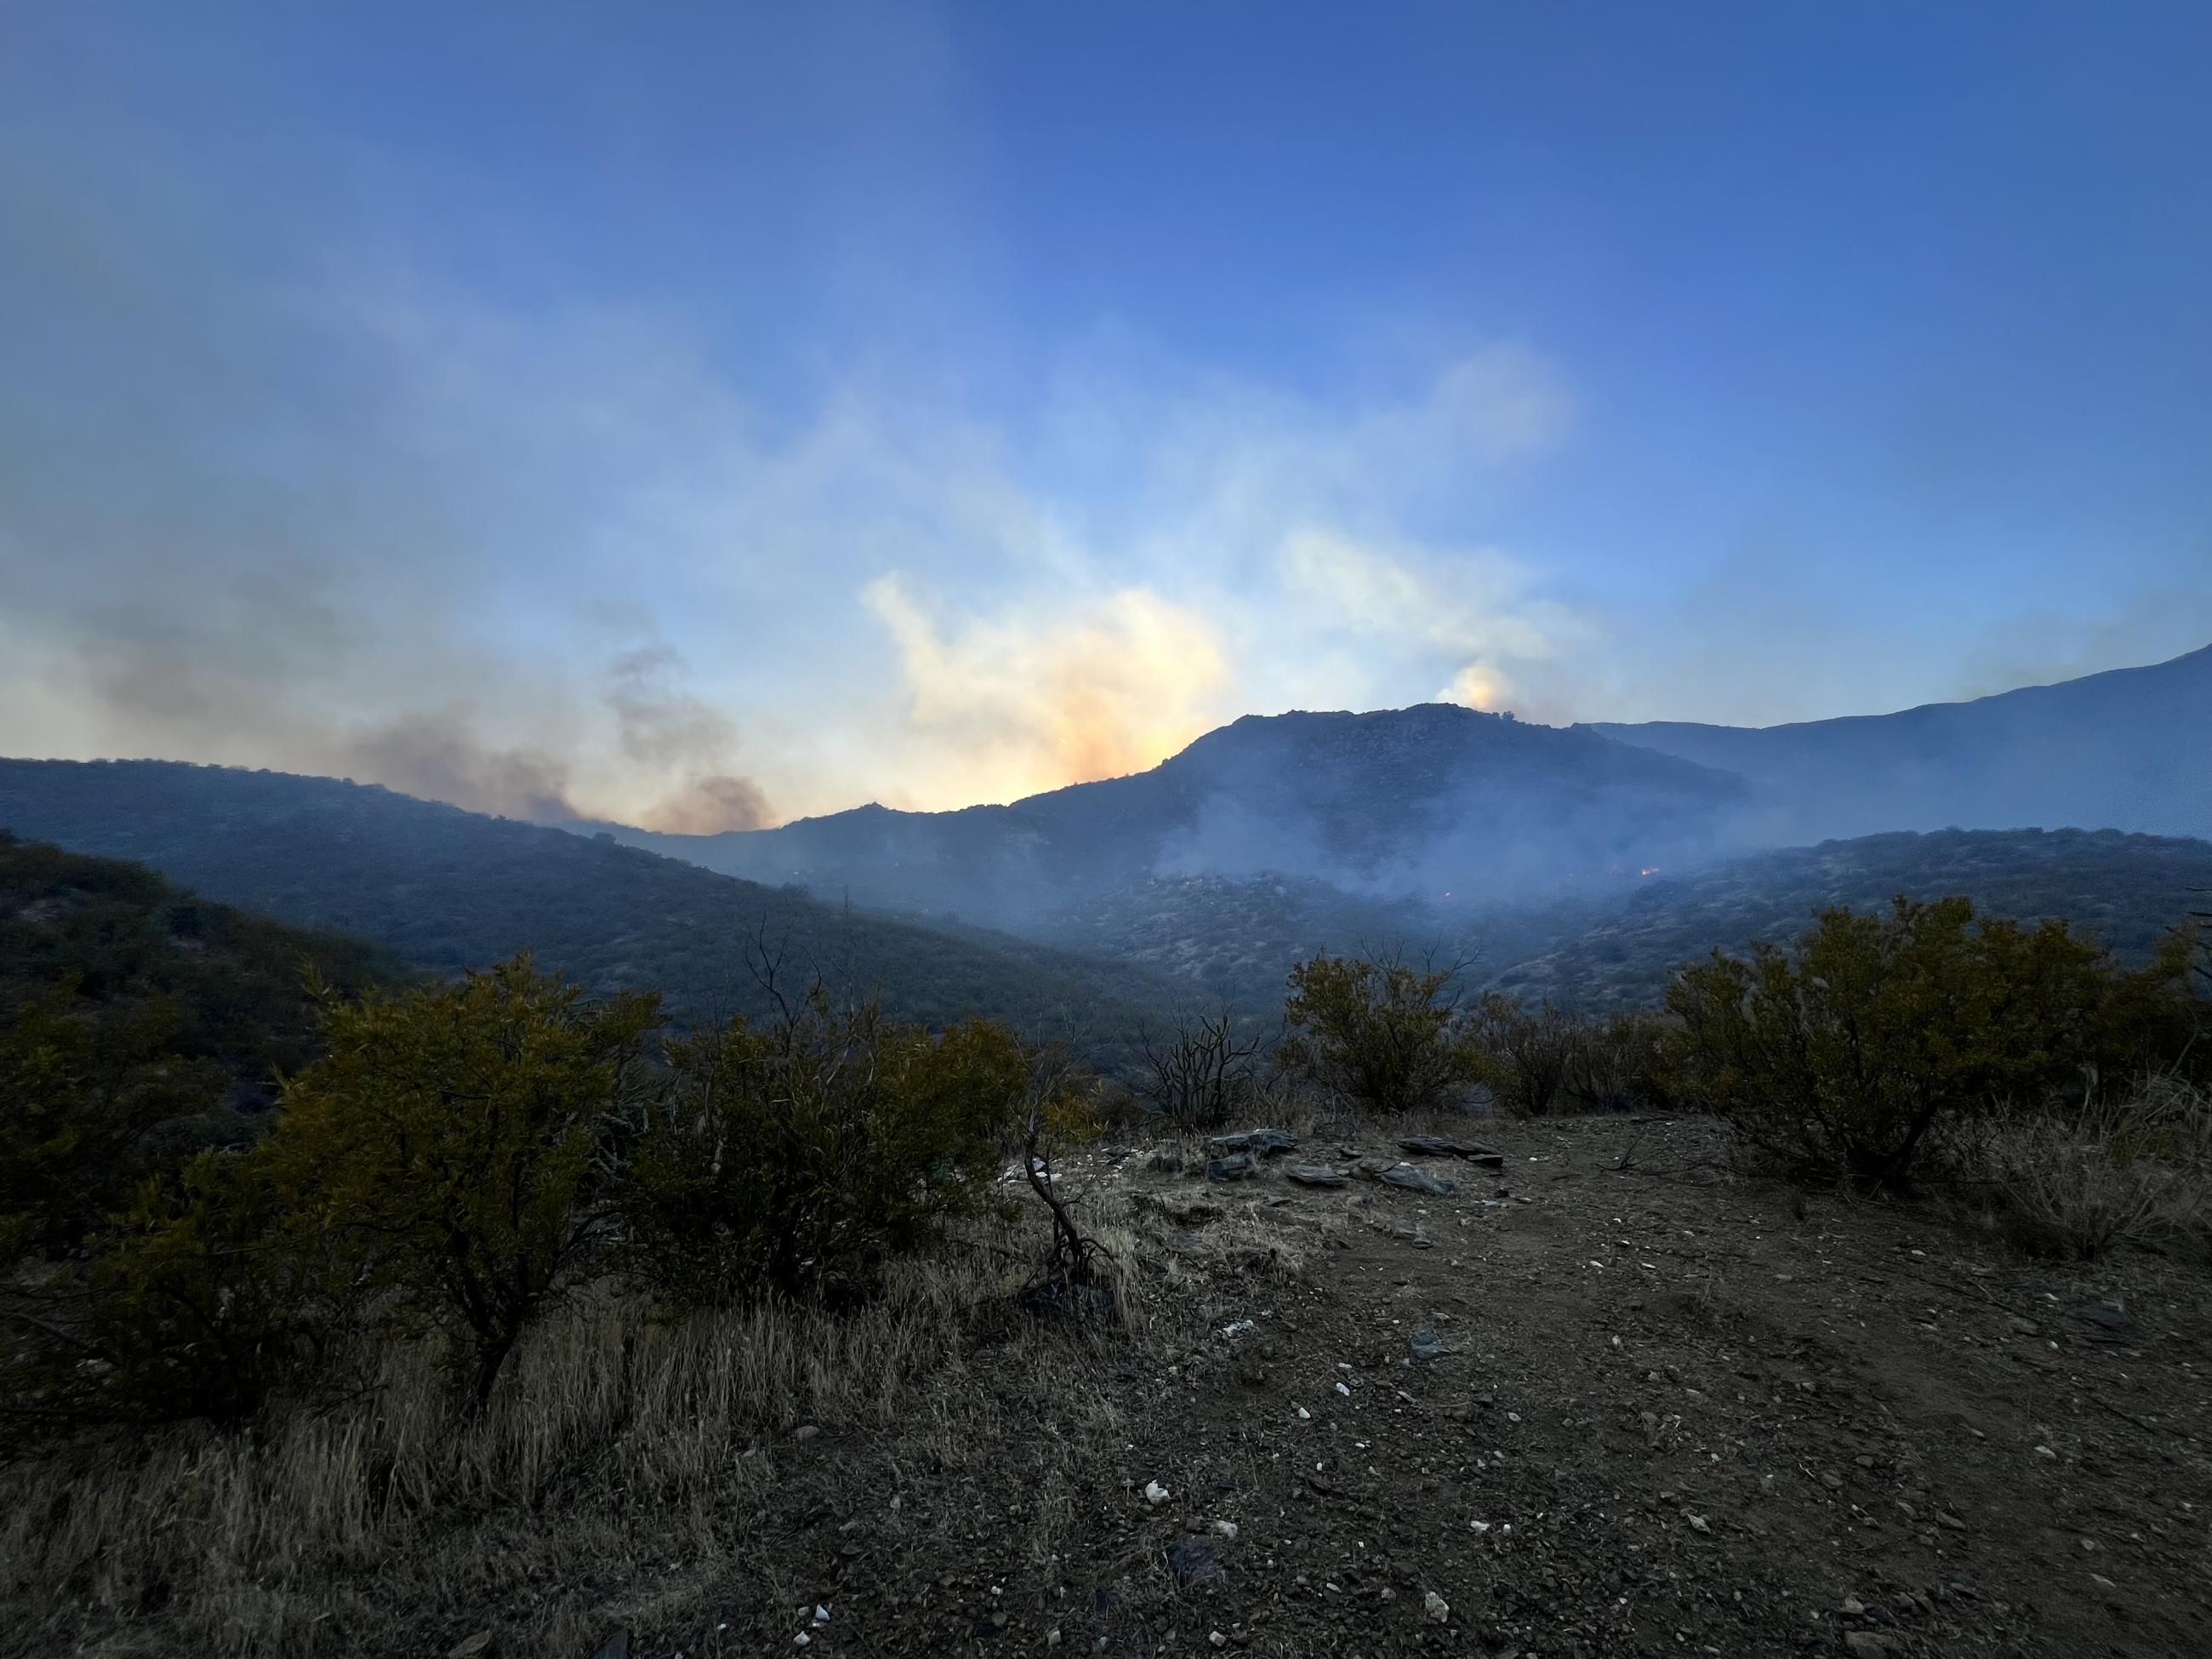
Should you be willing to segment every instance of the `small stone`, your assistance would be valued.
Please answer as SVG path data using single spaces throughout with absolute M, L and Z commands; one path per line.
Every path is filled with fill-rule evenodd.
M 1414 1329 L 1409 1341 L 1409 1349 L 1413 1358 L 1418 1361 L 1431 1361 L 1442 1358 L 1448 1351 L 1432 1326 L 1424 1322 Z
M 1228 1638 L 1224 1633 L 1217 1629 L 1210 1632 L 1207 1638 L 1210 1644 L 1217 1650 L 1225 1648 L 1228 1644 Z
M 817 1425 L 806 1424 L 799 1426 L 794 1432 L 794 1439 L 802 1443 L 810 1442 L 817 1437 L 820 1431 Z
M 447 1651 L 447 1659 L 477 1659 L 490 1651 L 494 1639 L 493 1632 L 485 1628 L 456 1642 Z
M 1234 1542 L 1239 1537 L 1239 1528 L 1236 1522 L 1225 1519 L 1218 1519 L 1213 1523 L 1212 1530 L 1228 1541 Z
M 1431 1623 L 1444 1624 L 1449 1618 L 1449 1607 L 1445 1599 L 1432 1589 L 1425 1592 L 1423 1599 L 1424 1613 Z
M 1711 1528 L 1706 1517 L 1686 1512 L 1686 1519 L 1692 1530 L 1701 1534 L 1710 1534 Z
M 1840 1612 L 1846 1616 L 1856 1617 L 1865 1613 L 1865 1605 L 1855 1595 L 1846 1595 L 1841 1604 Z
M 1170 1497 L 1170 1491 L 1157 1482 L 1149 1480 L 1144 1489 L 1143 1495 L 1150 1504 L 1157 1506 Z
M 1237 1152 L 1230 1156 L 1209 1160 L 1206 1172 L 1208 1180 L 1229 1182 L 1256 1176 L 1259 1172 L 1259 1165 L 1250 1152 Z
M 1845 1633 L 1844 1640 L 1847 1650 L 1856 1656 L 1881 1656 L 1889 1653 L 1890 1644 L 1887 1638 L 1875 1633 L 1863 1631 L 1852 1631 Z

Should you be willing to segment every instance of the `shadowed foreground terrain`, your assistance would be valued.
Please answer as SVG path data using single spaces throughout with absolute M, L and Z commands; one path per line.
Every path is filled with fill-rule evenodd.
M 765 1312 L 687 1332 L 641 1331 L 586 1310 L 539 1334 L 492 1420 L 438 1444 L 402 1398 L 380 1423 L 295 1425 L 283 1457 L 253 1461 L 219 1443 L 74 1504 L 18 1492 L 3 1542 L 12 1651 L 591 1655 L 624 1631 L 633 1656 L 836 1655 L 1085 1651 L 1285 1655 L 2196 1654 L 2212 1638 L 2201 1588 L 2212 1496 L 2211 1313 L 2203 1273 L 2137 1253 L 2085 1267 L 2036 1264 L 1972 1226 L 1815 1194 L 1730 1173 L 1705 1122 L 1610 1118 L 1492 1126 L 1504 1173 L 1424 1159 L 1456 1189 L 1432 1197 L 1367 1179 L 1314 1191 L 1268 1172 L 1229 1186 L 1154 1169 L 1146 1152 L 1091 1152 L 1066 1183 L 1115 1254 L 1133 1328 L 1105 1335 L 1032 1318 L 1008 1301 L 1022 1270 L 981 1239 L 969 1257 L 928 1266 L 865 1320 L 835 1325 Z M 1376 1125 L 1300 1149 L 1343 1169 L 1396 1158 L 1395 1133 Z M 409 1519 L 413 1493 L 435 1486 L 448 1503 L 435 1524 Z

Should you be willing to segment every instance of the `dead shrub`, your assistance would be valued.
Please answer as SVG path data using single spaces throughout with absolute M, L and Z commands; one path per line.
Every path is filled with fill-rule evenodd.
M 1968 1179 L 1984 1186 L 2001 1224 L 2022 1245 L 2039 1253 L 2092 1260 L 2120 1245 L 2162 1249 L 2202 1243 L 2212 1221 L 2212 1098 L 2186 1084 L 2162 1077 L 2124 1097 L 2103 1098 L 2090 1086 L 2075 1109 L 1984 1117 L 1963 1133 L 1956 1154 Z

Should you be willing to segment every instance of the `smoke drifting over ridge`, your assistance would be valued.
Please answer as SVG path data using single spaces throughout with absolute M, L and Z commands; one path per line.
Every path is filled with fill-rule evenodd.
M 153 755 L 345 775 L 519 817 L 605 818 L 700 834 L 879 801 L 939 810 L 1142 769 L 1237 714 L 1454 700 L 1559 722 L 1604 714 L 1758 719 L 1891 706 L 1929 689 L 1963 623 L 1940 604 L 1852 622 L 1859 558 L 1826 560 L 1836 591 L 1807 586 L 1809 551 L 1697 571 L 1723 536 L 1618 465 L 1653 433 L 1655 410 L 1624 403 L 1586 341 L 1498 337 L 1498 312 L 1432 316 L 1379 334 L 1354 315 L 1325 316 L 1295 374 L 1255 356 L 1179 357 L 1146 319 L 1011 336 L 913 324 L 914 250 L 872 241 L 868 265 L 895 276 L 840 321 L 734 301 L 721 258 L 661 288 L 590 280 L 507 198 L 445 195 L 438 156 L 379 155 L 388 195 L 362 185 L 354 138 L 318 144 L 236 53 L 200 81 L 143 43 L 139 87 L 25 55 L 0 68 L 0 753 Z M 958 240 L 947 202 L 915 209 L 902 138 L 894 187 L 839 216 L 799 191 L 832 240 L 888 225 Z M 2185 608 L 2161 603 L 2080 644 L 2102 664 L 2152 658 Z M 846 136 L 890 110 L 873 80 L 850 87 Z M 826 289 L 797 241 L 775 245 L 795 291 Z M 1631 534 L 1578 510 L 1616 492 Z M 1779 590 L 1800 602 L 1778 614 L 1741 606 Z

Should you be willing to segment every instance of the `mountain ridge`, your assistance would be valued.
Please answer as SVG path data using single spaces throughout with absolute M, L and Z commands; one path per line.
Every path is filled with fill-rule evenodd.
M 1461 881 L 1553 881 L 1723 844 L 1726 822 L 1747 799 L 1741 781 L 1703 765 L 1575 728 L 1553 728 L 1445 703 L 1401 709 L 1248 715 L 1204 734 L 1155 767 L 1121 777 L 1075 784 L 1007 803 L 919 814 L 875 804 L 767 830 L 685 838 L 610 825 L 617 839 L 755 879 L 793 880 L 879 902 L 1012 917 L 1160 874 L 1296 870 L 1353 889 L 1407 891 Z
M 2171 659 L 1957 702 L 1929 703 L 1890 713 L 1747 728 L 1694 722 L 1586 723 L 1586 730 L 1741 775 L 1762 802 L 1761 837 L 1774 844 L 1899 830 L 2112 828 L 2140 833 L 2198 836 L 2212 834 L 2212 645 Z
M 1026 1027 L 1076 1013 L 1116 1034 L 1133 1028 L 1164 993 L 1142 969 L 1114 966 L 1034 941 L 943 932 L 727 876 L 603 838 L 483 815 L 348 781 L 179 763 L 0 760 L 0 827 L 82 854 L 137 861 L 210 899 L 296 926 L 329 928 L 379 941 L 418 967 L 444 973 L 486 965 L 526 948 L 592 989 L 659 988 L 679 1018 L 773 1011 L 746 963 L 748 954 L 783 955 L 787 976 L 797 984 L 818 969 L 843 994 L 881 993 L 890 1011 L 939 1025 L 980 1011 Z

